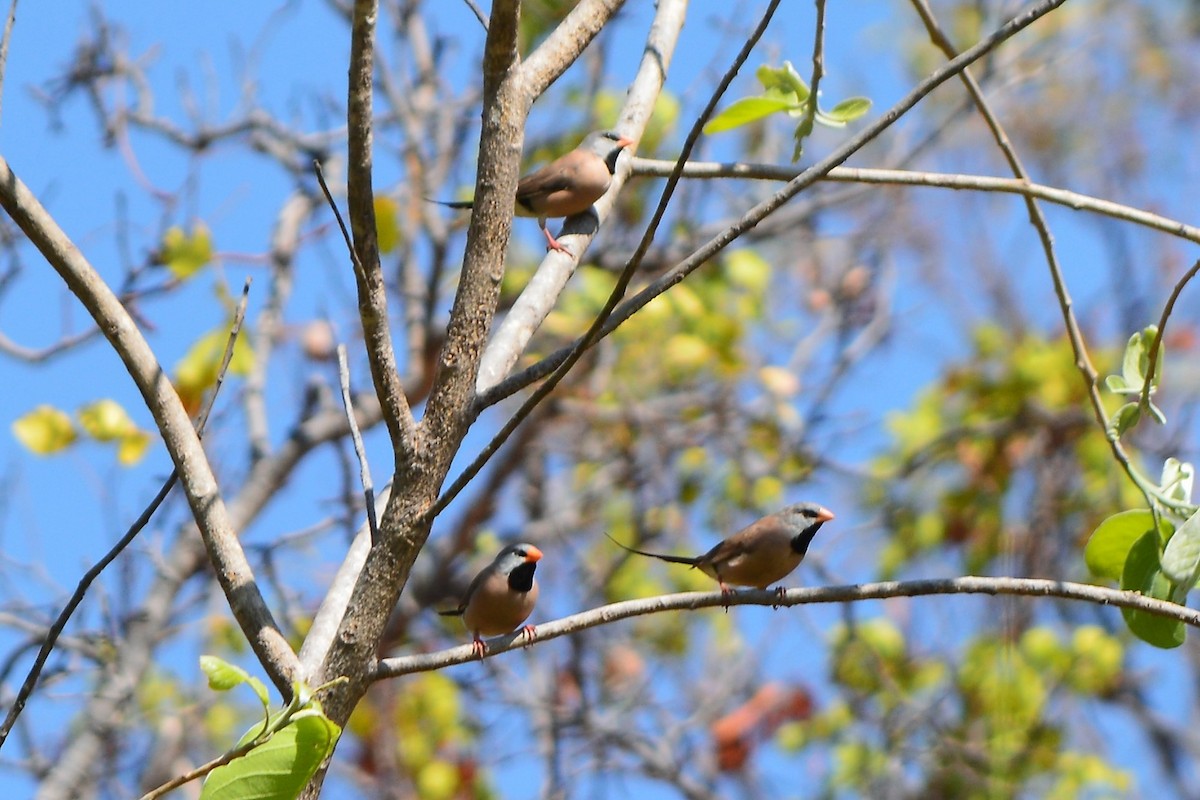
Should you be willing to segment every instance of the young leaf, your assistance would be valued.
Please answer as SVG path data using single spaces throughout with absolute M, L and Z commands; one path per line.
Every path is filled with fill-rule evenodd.
M 209 687 L 215 691 L 227 691 L 247 681 L 250 677 L 246 671 L 218 657 L 206 654 L 200 656 L 200 667 L 207 677 Z
M 50 405 L 41 405 L 11 423 L 11 430 L 19 442 L 36 455 L 49 455 L 63 450 L 75 441 L 77 434 L 71 419 L 67 413 Z
M 275 798 L 289 800 L 298 796 L 322 762 L 331 754 L 342 729 L 318 711 L 311 709 L 298 712 L 289 724 L 277 732 L 266 742 L 253 749 L 244 756 L 216 769 L 208 776 L 200 796 L 202 800 L 244 800 L 248 798 Z
M 1108 426 L 1108 431 L 1118 437 L 1135 427 L 1140 419 L 1141 410 L 1139 404 L 1134 401 L 1121 406 L 1111 417 Z
M 705 134 L 719 133 L 756 121 L 770 115 L 793 107 L 796 103 L 777 97 L 760 96 L 744 98 L 736 101 L 708 122 L 703 129 Z
M 1149 510 L 1135 509 L 1111 515 L 1100 524 L 1090 537 L 1084 552 L 1085 561 L 1091 573 L 1097 577 L 1120 581 L 1131 547 L 1145 534 L 1153 530 L 1153 516 Z
M 783 66 L 778 68 L 770 67 L 766 65 L 760 66 L 756 71 L 756 75 L 763 86 L 768 92 L 775 90 L 794 97 L 794 103 L 800 104 L 808 99 L 810 92 L 806 82 L 800 76 L 790 61 L 784 61 Z
M 1172 593 L 1171 583 L 1161 570 L 1159 564 L 1159 551 L 1160 541 L 1157 532 L 1148 532 L 1136 541 L 1131 549 L 1122 574 L 1121 588 L 1128 591 L 1136 591 L 1146 596 L 1168 601 Z M 1183 623 L 1134 609 L 1123 608 L 1122 613 L 1130 630 L 1142 640 L 1157 647 L 1168 649 L 1181 645 L 1185 637 L 1185 627 Z
M 1151 325 L 1132 335 L 1128 343 L 1124 354 L 1122 366 L 1122 377 L 1129 390 L 1140 392 L 1149 368 L 1149 351 L 1157 332 L 1157 326 Z M 1160 374 L 1156 371 L 1152 386 L 1156 386 Z M 1156 359 L 1161 362 L 1163 354 L 1161 345 Z
M 865 97 L 852 97 L 838 103 L 830 110 L 821 114 L 825 117 L 843 125 L 853 121 L 865 115 L 871 107 L 872 103 L 870 99 Z

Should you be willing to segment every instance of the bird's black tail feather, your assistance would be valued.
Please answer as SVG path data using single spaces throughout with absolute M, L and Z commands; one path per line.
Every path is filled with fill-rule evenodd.
M 466 209 L 468 210 L 473 208 L 473 201 L 444 201 L 428 197 L 423 197 L 428 202 L 429 202 L 456 209 Z
M 633 548 L 622 544 L 606 532 L 606 536 L 621 548 L 629 552 L 658 559 L 667 562 L 672 563 L 683 564 L 695 567 L 698 562 L 698 558 L 694 557 L 685 557 L 656 553 Z

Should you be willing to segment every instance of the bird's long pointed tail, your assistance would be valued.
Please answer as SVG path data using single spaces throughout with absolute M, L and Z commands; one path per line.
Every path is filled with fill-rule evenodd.
M 698 562 L 698 558 L 694 557 L 686 557 L 663 554 L 646 551 L 624 545 L 605 532 L 605 535 L 613 542 L 626 551 L 641 555 L 658 559 L 666 562 L 673 563 L 683 564 L 695 567 Z

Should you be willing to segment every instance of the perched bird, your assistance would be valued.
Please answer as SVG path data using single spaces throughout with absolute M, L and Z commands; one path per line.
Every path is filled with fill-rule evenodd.
M 609 188 L 619 154 L 634 141 L 613 131 L 597 131 L 588 134 L 578 147 L 520 179 L 516 192 L 516 212 L 518 216 L 536 217 L 548 243 L 548 249 L 569 252 L 549 231 L 546 223 L 547 219 L 573 216 L 589 209 Z M 459 201 L 455 202 L 435 201 L 443 205 L 460 209 L 471 209 L 474 201 Z
M 504 547 L 492 562 L 473 578 L 458 608 L 437 612 L 444 616 L 462 616 L 467 629 L 473 634 L 473 649 L 481 659 L 488 649 L 480 637 L 506 634 L 521 626 L 530 615 L 538 598 L 539 590 L 534 575 L 537 563 L 542 557 L 542 552 L 534 545 L 521 543 Z M 526 635 L 533 635 L 534 627 L 527 624 L 521 632 Z
M 834 519 L 834 513 L 815 503 L 798 503 L 762 518 L 722 541 L 703 555 L 692 557 L 673 556 L 640 550 L 615 542 L 627 551 L 673 563 L 686 564 L 698 569 L 717 580 L 724 595 L 730 592 L 729 585 L 746 586 L 764 589 L 785 577 L 797 568 L 802 561 L 813 538 L 824 522 Z

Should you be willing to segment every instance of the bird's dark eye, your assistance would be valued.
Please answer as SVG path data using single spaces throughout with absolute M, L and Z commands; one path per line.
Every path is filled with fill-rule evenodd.
M 605 132 L 603 135 L 607 138 L 613 141 L 619 140 L 619 135 L 614 132 Z
M 515 554 L 523 558 L 527 558 L 527 551 L 523 548 L 518 548 L 515 550 Z

